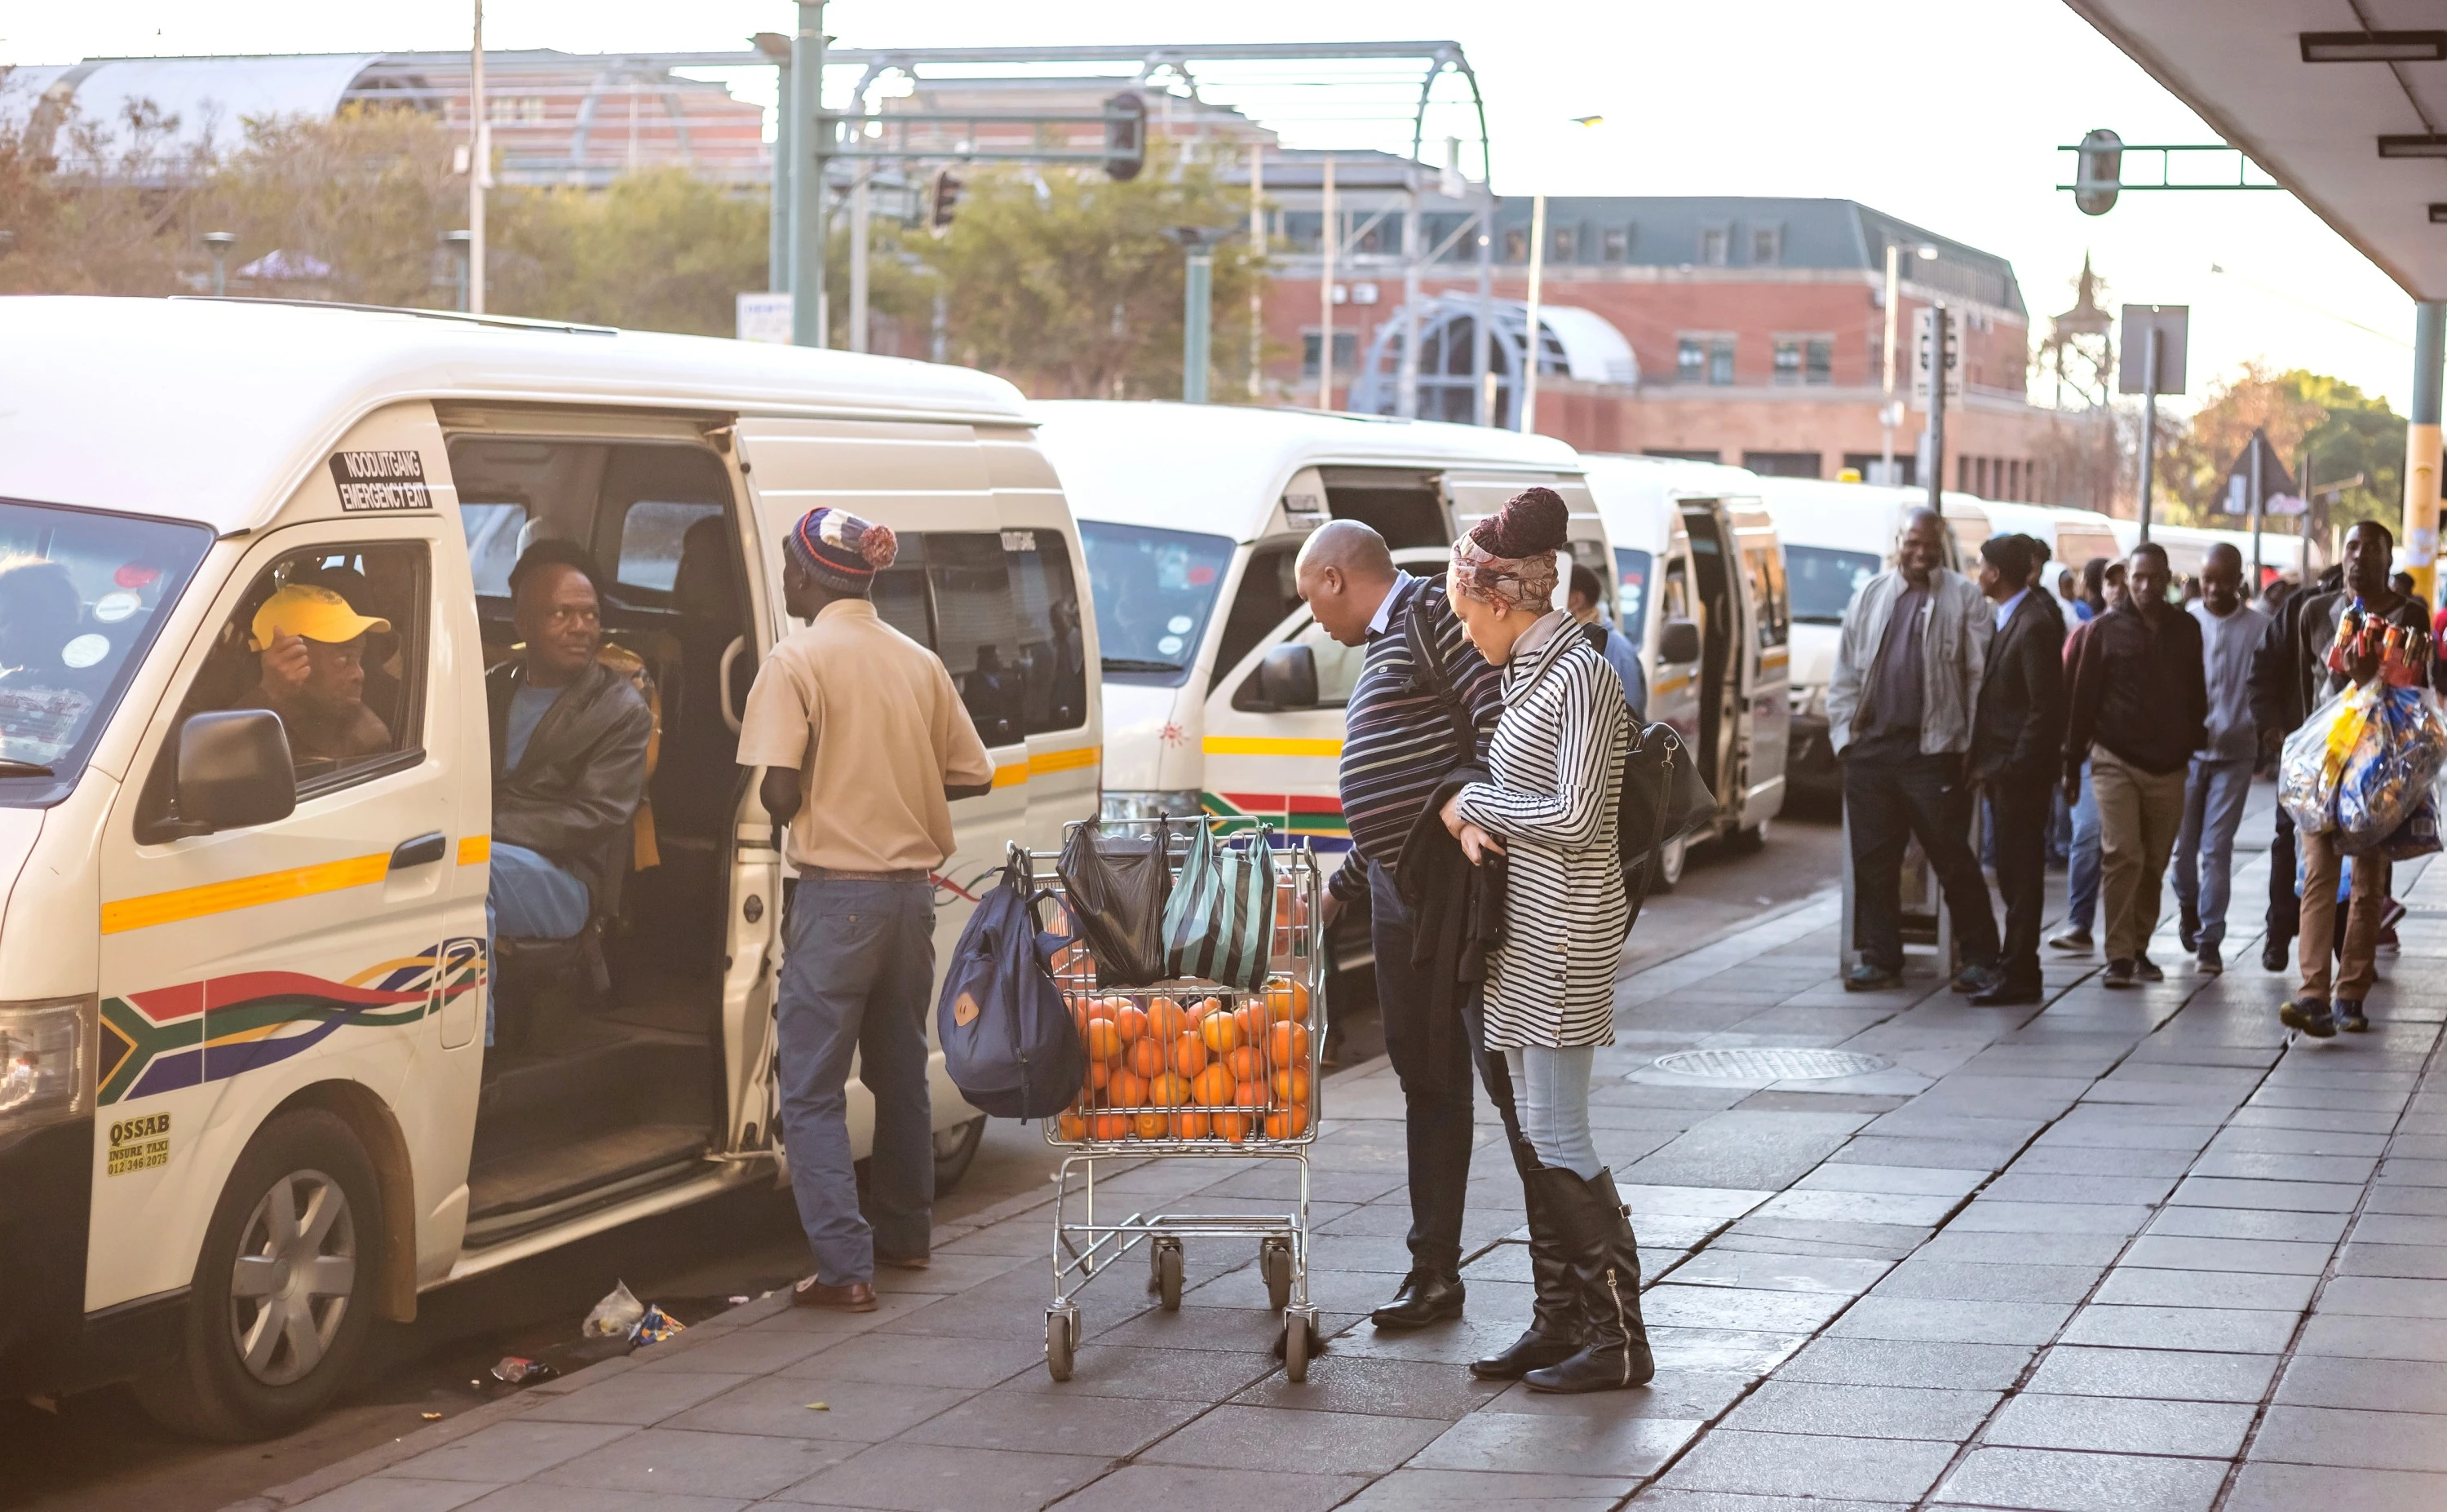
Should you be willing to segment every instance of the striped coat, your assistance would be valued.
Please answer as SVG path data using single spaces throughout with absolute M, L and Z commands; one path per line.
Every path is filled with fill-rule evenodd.
M 1505 941 L 1490 957 L 1484 1036 L 1489 1049 L 1612 1044 L 1614 981 L 1629 920 L 1617 843 L 1617 803 L 1630 734 L 1630 715 L 1619 677 L 1607 661 L 1556 613 L 1527 634 L 1504 671 L 1505 708 L 1488 755 L 1492 782 L 1467 785 L 1460 794 L 1460 813 L 1501 840 L 1508 855 L 1508 909 Z

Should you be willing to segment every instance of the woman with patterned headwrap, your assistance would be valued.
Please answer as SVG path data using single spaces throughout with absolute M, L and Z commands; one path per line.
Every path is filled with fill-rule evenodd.
M 1490 780 L 1463 786 L 1442 815 L 1473 864 L 1500 852 L 1508 871 L 1505 940 L 1489 954 L 1483 1032 L 1490 1059 L 1500 1054 L 1514 1086 L 1522 1125 L 1538 1163 L 1522 1171 L 1534 1249 L 1563 1256 L 1579 1309 L 1540 1308 L 1537 1324 L 1511 1354 L 1546 1362 L 1522 1376 L 1534 1390 L 1573 1392 L 1624 1388 L 1646 1382 L 1655 1370 L 1640 1313 L 1638 1252 L 1612 1174 L 1599 1162 L 1588 1125 L 1588 1085 L 1596 1048 L 1613 1042 L 1613 982 L 1629 918 L 1617 849 L 1617 806 L 1632 727 L 1620 677 L 1554 602 L 1568 525 L 1567 507 L 1552 489 L 1530 488 L 1453 546 L 1450 596 L 1467 636 L 1488 661 L 1503 669 L 1504 709 L 1488 752 Z

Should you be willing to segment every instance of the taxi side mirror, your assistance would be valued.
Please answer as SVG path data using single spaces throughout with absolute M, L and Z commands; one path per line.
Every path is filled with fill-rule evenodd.
M 1311 647 L 1300 644 L 1286 644 L 1269 651 L 1260 665 L 1258 676 L 1261 690 L 1266 702 L 1278 710 L 1316 709 L 1319 701 L 1317 667 Z
M 1700 660 L 1702 652 L 1698 627 L 1693 620 L 1677 618 L 1666 620 L 1660 629 L 1657 659 L 1660 664 L 1681 664 Z
M 199 712 L 188 718 L 180 730 L 177 770 L 178 807 L 181 829 L 196 834 L 264 824 L 289 817 L 296 805 L 296 779 L 285 730 L 277 715 L 268 709 Z

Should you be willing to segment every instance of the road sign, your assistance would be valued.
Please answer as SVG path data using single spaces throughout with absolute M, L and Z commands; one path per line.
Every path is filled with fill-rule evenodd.
M 2185 393 L 2189 314 L 2188 306 L 2127 304 L 2121 308 L 2121 349 L 2118 354 L 2118 392 L 2129 394 L 2140 393 L 2145 390 L 2152 333 L 2156 332 L 2156 394 Z
M 2228 468 L 2225 493 L 2220 504 L 2223 513 L 2241 516 L 2250 515 L 2253 451 L 2259 449 L 2260 480 L 2266 515 L 2304 513 L 2304 501 L 2295 496 L 2296 486 L 2279 455 L 2261 430 L 2256 429 Z
M 1931 354 L 1933 340 L 1934 310 L 1923 307 L 1915 313 L 1915 349 L 1912 373 L 1911 408 L 1925 412 L 1929 406 Z M 1944 362 L 1945 402 L 1958 405 L 1963 399 L 1963 371 L 1960 356 L 1962 318 L 1949 312 Z
M 736 339 L 787 345 L 792 342 L 793 315 L 793 298 L 789 293 L 744 292 L 736 294 Z

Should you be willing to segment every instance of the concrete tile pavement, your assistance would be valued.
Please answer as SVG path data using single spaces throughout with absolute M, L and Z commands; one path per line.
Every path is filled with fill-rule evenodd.
M 1057 1386 L 1041 1370 L 1048 1196 L 1030 1194 L 937 1235 L 938 1266 L 869 1315 L 836 1317 L 751 1303 L 666 1344 L 522 1393 L 259 1498 L 251 1507 L 374 1512 L 484 1507 L 1243 1508 L 1503 1506 L 1748 1512 L 1962 1506 L 2040 1510 L 2447 1506 L 2447 1074 L 2436 1063 L 2447 1005 L 2447 869 L 2400 868 L 2403 952 L 2383 960 L 2371 1036 L 2289 1045 L 2272 1015 L 2285 985 L 2259 971 L 2250 924 L 2263 859 L 2238 876 L 2225 976 L 2195 977 L 2165 938 L 2166 983 L 2124 992 L 2096 986 L 2096 958 L 2048 961 L 2049 1002 L 2036 1009 L 1971 1011 L 1926 973 L 1886 994 L 1831 993 L 1834 905 L 1822 899 L 1625 978 L 1618 1045 L 1599 1054 L 1597 1139 L 1636 1214 L 1660 1376 L 1648 1389 L 1562 1400 L 1470 1380 L 1460 1363 L 1512 1337 L 1529 1311 L 1518 1195 L 1487 1124 L 1471 1190 L 1469 1316 L 1449 1328 L 1377 1335 L 1359 1314 L 1405 1267 L 1398 1091 L 1382 1067 L 1336 1077 L 1318 1145 L 1313 1285 L 1334 1342 L 1303 1386 L 1282 1378 L 1250 1252 L 1193 1238 L 1184 1311 L 1155 1310 L 1134 1257 L 1088 1286 L 1077 1375 Z M 1887 1056 L 1898 1069 L 1837 1082 L 1716 1083 L 1649 1069 L 1669 1049 L 1745 1045 L 1836 1046 Z M 1190 1209 L 1279 1202 L 1282 1172 L 1226 1161 L 1152 1162 L 1099 1183 L 1109 1200 Z

